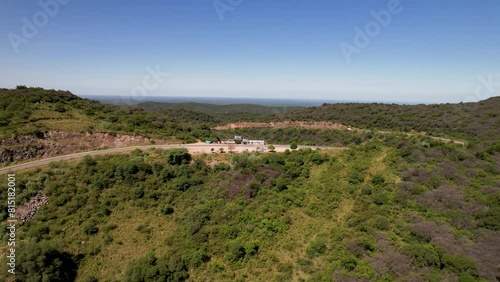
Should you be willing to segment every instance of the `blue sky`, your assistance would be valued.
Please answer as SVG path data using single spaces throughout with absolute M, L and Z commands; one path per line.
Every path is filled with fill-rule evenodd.
M 60 9 L 43 24 L 43 10 L 38 1 L 0 0 L 0 87 L 12 88 L 19 84 L 69 90 L 76 94 L 130 95 L 138 87 L 144 86 L 143 81 L 148 75 L 147 67 L 170 73 L 142 94 L 157 96 L 196 96 L 322 99 L 372 101 L 431 102 L 458 102 L 477 95 L 476 88 L 482 83 L 480 78 L 500 72 L 500 0 L 473 1 L 465 0 L 401 0 L 398 14 L 388 8 L 392 0 L 343 0 L 291 1 L 243 0 L 238 5 L 237 0 L 198 1 L 192 0 L 137 1 L 126 0 L 116 1 L 73 0 L 66 4 L 57 4 Z M 356 27 L 364 32 L 373 20 L 380 28 L 373 29 L 366 46 L 355 45 Z M 39 27 L 31 39 L 23 34 L 24 18 L 34 25 L 37 14 Z M 390 13 L 391 19 L 385 27 L 376 22 L 371 12 Z M 340 46 L 343 42 L 358 49 L 347 61 Z M 480 97 L 500 95 L 500 86 L 482 93 Z M 232 9 L 223 13 L 222 21 L 213 4 Z M 42 0 L 43 3 L 53 3 L 57 0 Z

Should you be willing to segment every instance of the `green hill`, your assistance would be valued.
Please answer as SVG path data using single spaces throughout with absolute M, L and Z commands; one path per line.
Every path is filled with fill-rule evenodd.
M 211 117 L 211 119 L 205 119 L 214 124 L 220 124 L 238 121 L 253 121 L 268 120 L 274 115 L 293 111 L 302 108 L 300 107 L 276 107 L 251 104 L 240 104 L 218 105 L 213 104 L 189 102 L 190 103 L 172 103 L 150 102 L 145 102 L 138 105 L 146 110 L 168 114 L 179 110 L 191 112 Z
M 182 109 L 209 114 L 228 114 L 243 113 L 254 114 L 269 115 L 285 111 L 290 111 L 295 110 L 301 107 L 288 107 L 285 109 L 282 107 L 275 107 L 252 104 L 238 104 L 220 105 L 204 103 L 197 103 L 193 102 L 183 103 L 172 103 L 150 102 L 146 102 L 138 104 L 145 109 L 155 111 L 161 111 L 167 109 Z
M 311 107 L 302 109 L 276 117 L 285 120 L 289 119 L 319 121 L 333 121 L 360 128 L 380 130 L 388 130 L 408 132 L 412 131 L 425 132 L 438 136 L 450 136 L 473 141 L 479 143 L 488 142 L 497 142 L 500 131 L 500 121 L 499 117 L 500 97 L 495 97 L 475 103 L 412 105 L 353 103 L 325 104 L 319 107 Z
M 283 129 L 263 128 L 238 131 L 284 142 L 288 141 L 338 143 L 349 145 L 350 149 L 341 152 L 294 150 L 283 153 L 204 154 L 192 155 L 182 149 L 135 151 L 128 155 L 110 155 L 92 158 L 87 157 L 77 162 L 59 162 L 40 169 L 16 174 L 16 207 L 28 220 L 16 226 L 16 276 L 7 275 L 9 246 L 3 243 L 0 281 L 336 281 L 496 281 L 500 275 L 500 163 L 498 97 L 475 104 L 461 105 L 425 105 L 339 104 L 303 109 L 279 115 L 258 115 L 264 120 L 330 120 L 369 130 L 358 133 L 343 130 Z M 153 113 L 142 109 L 113 106 L 79 98 L 68 92 L 33 89 L 0 90 L 1 136 L 32 134 L 44 130 L 118 132 L 177 138 L 218 137 L 208 126 L 220 122 L 211 114 L 184 108 L 168 109 Z M 0 201 L 0 237 L 4 243 L 10 238 L 7 201 Z M 411 130 L 464 139 L 469 142 L 467 146 L 436 140 L 420 134 L 397 134 Z M 0 198 L 8 199 L 8 189 L 0 189 Z
M 21 225 L 17 231 L 19 250 L 18 281 L 26 281 L 42 273 L 50 281 L 62 273 L 68 277 L 76 275 L 78 281 L 197 281 L 207 279 L 221 281 L 330 281 L 347 279 L 444 281 L 457 277 L 470 280 L 485 279 L 494 280 L 498 275 L 499 227 L 499 167 L 496 161 L 479 159 L 460 145 L 436 143 L 426 144 L 413 139 L 391 138 L 373 141 L 336 155 L 304 150 L 281 154 L 206 155 L 190 156 L 181 150 L 137 152 L 128 155 L 87 158 L 76 164 L 60 163 L 41 170 L 16 176 L 19 193 L 17 197 L 19 206 L 38 193 L 44 193 L 50 202 L 38 211 L 34 219 Z M 34 251 L 53 256 L 66 256 L 77 269 L 70 273 L 50 260 L 41 262 L 29 254 Z M 7 229 L 2 228 L 1 238 L 7 239 Z M 1 202 L 3 212 L 6 202 Z
M 214 138 L 206 126 L 199 123 L 209 121 L 210 117 L 205 118 L 197 114 L 180 110 L 166 114 L 152 113 L 139 107 L 117 106 L 81 98 L 66 91 L 47 90 L 40 88 L 22 88 L 20 89 L 0 89 L 0 138 L 31 134 L 35 134 L 39 132 L 52 130 L 70 132 L 102 132 L 127 134 L 184 141 L 195 142 L 197 138 Z

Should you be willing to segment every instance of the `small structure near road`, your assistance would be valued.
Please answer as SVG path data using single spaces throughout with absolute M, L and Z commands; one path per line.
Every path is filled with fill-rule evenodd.
M 257 145 L 265 145 L 265 141 L 263 140 L 251 140 L 243 139 L 242 144 Z
M 222 140 L 221 143 L 224 144 L 234 144 L 253 145 L 266 145 L 265 140 L 261 140 L 245 139 L 240 136 L 236 135 L 233 139 Z

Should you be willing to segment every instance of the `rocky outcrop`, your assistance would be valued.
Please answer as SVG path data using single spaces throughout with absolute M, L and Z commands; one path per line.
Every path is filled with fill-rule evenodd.
M 25 222 L 31 220 L 35 215 L 39 208 L 43 205 L 48 204 L 48 200 L 46 196 L 42 193 L 38 193 L 36 196 L 31 199 L 26 203 L 18 208 L 17 207 L 16 214 L 16 219 L 21 220 L 19 221 Z
M 283 128 L 294 127 L 310 129 L 345 129 L 349 128 L 349 127 L 339 123 L 335 123 L 326 121 L 315 122 L 299 121 L 284 121 L 282 122 L 245 122 L 233 123 L 222 126 L 218 126 L 213 129 L 218 130 L 228 130 L 242 128 L 258 128 L 262 127 L 279 128 Z
M 120 147 L 136 145 L 144 145 L 157 143 L 161 143 L 162 141 L 139 136 L 122 135 L 118 134 L 114 135 L 106 133 L 86 133 L 70 132 L 49 131 L 43 132 L 36 135 L 21 136 L 14 138 L 7 138 L 0 140 L 0 163 L 7 163 L 41 157 L 48 157 L 93 149 Z

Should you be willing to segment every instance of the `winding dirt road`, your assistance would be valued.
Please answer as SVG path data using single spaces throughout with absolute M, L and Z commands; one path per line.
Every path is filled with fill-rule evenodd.
M 101 155 L 119 153 L 127 153 L 137 149 L 144 150 L 155 148 L 161 149 L 184 148 L 188 149 L 190 153 L 195 154 L 211 153 L 213 148 L 215 152 L 219 152 L 220 148 L 222 148 L 227 152 L 230 147 L 226 144 L 213 144 L 197 143 L 195 144 L 176 144 L 154 145 L 134 146 L 84 152 L 52 157 L 0 168 L 0 174 L 4 174 L 33 168 L 46 165 L 52 162 L 57 161 L 70 160 L 83 158 L 84 156 Z M 253 151 L 258 149 L 259 145 L 234 145 L 234 149 L 231 151 L 240 153 L 246 151 Z M 341 150 L 348 149 L 345 147 L 335 147 L 313 146 L 298 146 L 298 148 L 306 148 L 328 150 Z M 289 145 L 275 145 L 275 152 L 283 152 L 287 149 L 291 149 Z M 261 148 L 267 148 L 267 146 L 260 145 Z

